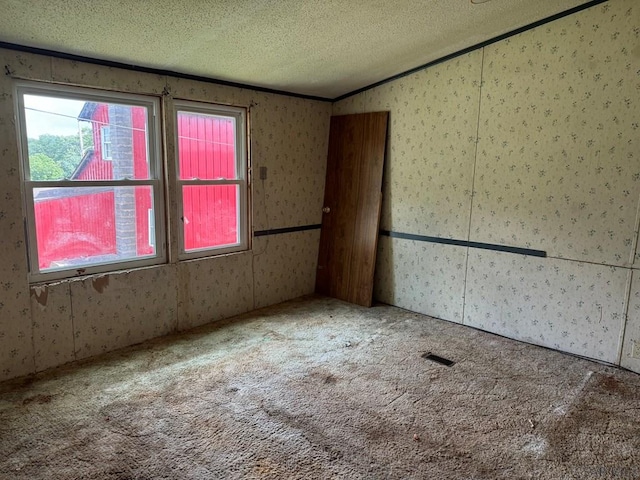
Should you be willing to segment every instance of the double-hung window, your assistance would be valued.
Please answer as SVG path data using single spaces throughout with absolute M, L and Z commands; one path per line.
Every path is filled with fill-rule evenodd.
M 179 215 L 181 226 L 179 256 L 184 259 L 243 250 L 247 248 L 247 188 L 246 111 L 241 108 L 209 105 L 184 101 L 176 101 L 177 167 L 177 176 Z
M 31 281 L 37 281 L 160 263 L 165 261 L 163 222 L 164 214 L 164 191 L 159 137 L 159 98 L 106 92 L 87 89 L 27 83 L 17 85 L 17 105 L 27 237 Z
M 168 213 L 179 218 L 179 232 L 167 236 L 165 220 L 169 204 L 163 196 L 166 189 L 161 151 L 160 98 L 151 96 L 123 94 L 90 89 L 20 81 L 16 88 L 16 105 L 18 120 L 30 280 L 41 281 L 164 263 L 167 259 L 167 238 L 178 238 L 178 259 L 187 259 L 246 250 L 248 246 L 248 189 L 247 126 L 246 109 L 175 100 L 174 120 L 176 145 L 175 158 L 169 154 L 169 175 L 175 175 L 178 211 Z

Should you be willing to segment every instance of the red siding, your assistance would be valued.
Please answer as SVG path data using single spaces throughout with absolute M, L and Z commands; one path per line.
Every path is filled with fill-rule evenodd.
M 235 178 L 234 126 L 232 120 L 216 117 L 180 113 L 178 121 L 180 179 L 206 179 Z M 183 189 L 184 231 L 185 249 L 190 250 L 237 243 L 237 186 L 188 186 Z
M 47 200 L 35 201 L 35 215 L 39 263 L 39 269 L 51 268 L 51 262 L 63 262 L 68 260 L 116 253 L 114 196 L 113 192 L 103 192 L 86 195 L 81 195 Z
M 237 225 L 236 195 L 237 187 L 233 185 L 218 185 L 214 186 L 185 186 L 183 190 L 185 250 L 189 250 L 238 243 L 236 223 Z
M 94 113 L 92 125 L 93 129 L 94 154 L 89 164 L 87 165 L 77 174 L 76 179 L 81 180 L 108 180 L 113 179 L 113 162 L 108 160 L 103 160 L 102 153 L 101 132 L 100 127 L 104 126 L 108 126 L 109 121 L 107 104 L 99 104 Z
M 234 126 L 232 121 L 228 119 L 210 116 L 195 115 L 181 112 L 178 119 L 179 150 L 180 156 L 180 179 L 192 179 L 196 178 L 205 179 L 235 178 L 234 139 Z

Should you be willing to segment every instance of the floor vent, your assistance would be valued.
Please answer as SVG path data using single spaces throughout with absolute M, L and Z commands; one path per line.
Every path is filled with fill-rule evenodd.
M 444 365 L 448 367 L 449 367 L 455 364 L 455 362 L 450 360 L 433 354 L 429 352 L 422 354 L 422 358 Z

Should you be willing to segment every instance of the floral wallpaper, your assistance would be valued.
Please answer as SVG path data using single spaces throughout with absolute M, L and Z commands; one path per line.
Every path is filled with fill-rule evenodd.
M 0 379 L 18 376 L 34 371 L 35 365 L 33 345 L 33 326 L 31 320 L 30 298 L 27 274 L 26 253 L 23 224 L 19 166 L 17 161 L 18 149 L 13 111 L 13 84 L 3 75 L 0 79 L 0 228 L 2 235 L 0 248 Z M 0 60 L 3 65 L 11 65 L 10 70 L 17 75 L 26 75 L 32 72 L 43 75 L 50 75 L 50 63 L 34 66 L 29 63 L 29 59 L 20 54 L 10 54 L 0 49 Z
M 263 236 L 254 238 L 254 276 L 255 306 L 257 308 L 278 303 L 313 292 L 315 287 L 316 270 L 320 237 L 320 229 L 276 235 Z
M 108 275 L 88 277 L 80 281 L 69 282 L 72 302 L 75 359 L 84 358 L 116 349 L 169 333 L 176 330 L 177 318 L 176 296 L 177 284 L 174 266 L 161 266 Z
M 640 204 L 640 174 L 638 122 L 640 79 L 640 8 L 634 0 L 613 0 L 335 103 L 334 115 L 387 109 L 391 112 L 384 186 L 382 228 L 407 233 L 546 250 L 548 259 L 380 236 L 375 289 L 376 299 L 423 313 L 489 330 L 506 336 L 611 362 L 622 362 L 640 373 L 640 360 L 629 357 L 633 341 L 640 341 L 640 317 L 637 312 L 637 279 L 631 289 L 631 266 L 640 267 L 640 258 L 636 249 Z
M 633 0 L 616 0 L 524 33 L 485 48 L 478 151 L 471 231 L 472 240 L 483 242 L 516 245 L 545 250 L 552 256 L 620 266 L 627 265 L 631 257 L 640 186 L 640 133 L 638 112 L 640 108 L 640 74 L 638 53 L 640 8 Z
M 252 267 L 252 252 L 242 252 L 240 253 L 208 258 L 196 261 L 189 261 L 178 264 L 179 301 L 178 306 L 178 330 L 184 330 L 243 313 L 253 309 Z
M 374 288 L 374 296 L 377 300 L 413 311 L 462 324 L 466 257 L 466 248 L 381 236 L 379 241 Z
M 383 183 L 384 199 L 381 218 L 381 228 L 401 232 L 461 239 L 467 239 L 475 152 L 482 51 L 474 51 L 450 62 L 446 62 L 340 101 L 334 105 L 333 115 L 359 113 L 366 111 L 390 111 L 387 154 Z
M 254 175 L 254 230 L 262 230 L 316 224 L 321 222 L 331 106 L 328 102 L 313 102 L 297 98 L 262 94 L 257 96 L 251 109 L 252 131 L 252 159 Z M 260 167 L 267 167 L 267 179 L 262 181 L 259 177 Z
M 640 270 L 636 269 L 632 271 L 633 276 L 630 290 L 628 310 L 628 317 L 621 359 L 621 365 L 624 367 L 634 371 L 640 373 Z
M 636 251 L 634 265 L 635 268 L 640 268 L 640 238 L 636 238 Z M 636 231 L 640 233 L 640 202 L 639 200 L 638 208 L 639 214 L 636 223 Z
M 75 356 L 73 321 L 70 282 L 59 282 L 43 286 L 35 286 L 30 288 L 31 304 L 31 316 L 33 324 L 33 344 L 35 359 L 35 370 L 39 371 L 74 360 Z
M 640 194 L 640 142 L 638 138 L 640 75 L 637 47 L 640 36 L 640 8 L 634 1 L 618 0 L 600 5 L 485 48 L 471 234 L 471 240 L 546 250 L 550 258 L 529 260 L 521 286 L 503 273 L 513 270 L 512 260 L 497 254 L 489 265 L 470 250 L 464 321 L 509 336 L 618 364 L 621 349 L 627 349 L 637 318 L 625 311 L 631 271 L 622 268 L 634 263 L 634 245 L 637 240 L 637 217 Z M 503 295 L 491 297 L 487 287 L 501 281 Z M 487 307 L 496 301 L 500 306 L 491 323 L 483 316 L 491 313 Z M 487 275 L 484 289 L 473 288 L 478 275 Z M 579 263 L 556 260 L 571 259 Z M 624 331 L 627 337 L 620 343 Z
M 252 195 L 253 228 L 260 230 L 320 223 L 331 104 L 164 76 L 141 73 L 0 49 L 0 58 L 8 74 L 0 76 L 0 149 L 2 197 L 0 216 L 3 238 L 0 247 L 0 273 L 4 279 L 0 284 L 0 381 L 140 342 L 146 339 L 235 315 L 254 308 L 313 292 L 319 231 L 270 236 L 267 241 L 258 238 L 252 252 L 163 265 L 154 267 L 31 286 L 28 282 L 16 132 L 14 123 L 13 84 L 17 78 L 77 85 L 131 93 L 162 95 L 165 101 L 164 118 L 168 131 L 172 129 L 171 107 L 174 98 L 223 103 L 248 107 L 251 131 L 251 150 L 254 172 L 262 165 L 268 168 L 267 180 L 254 181 Z M 174 141 L 170 134 L 166 139 L 167 169 L 172 172 Z M 175 210 L 175 183 L 169 179 L 169 213 Z M 171 234 L 169 258 L 176 259 L 175 237 Z M 170 215 L 170 230 L 175 231 L 176 215 Z
M 167 77 L 162 75 L 142 74 L 132 71 L 123 70 L 111 67 L 88 64 L 71 60 L 33 55 L 29 55 L 30 65 L 37 68 L 38 65 L 49 64 L 51 69 L 51 81 L 66 84 L 98 88 L 128 93 L 161 95 L 167 83 Z M 26 78 L 36 80 L 49 80 L 40 75 L 29 73 Z
M 464 324 L 513 338 L 613 363 L 617 363 L 620 334 L 625 318 L 625 303 L 623 294 L 627 283 L 628 269 L 557 259 L 541 258 L 475 249 L 469 249 L 469 259 L 464 316 Z
M 460 239 L 467 238 L 476 139 L 482 51 L 475 51 L 468 54 L 366 92 L 366 104 L 369 111 L 390 110 L 389 144 L 383 188 L 385 201 L 382 209 L 381 228 L 401 232 Z

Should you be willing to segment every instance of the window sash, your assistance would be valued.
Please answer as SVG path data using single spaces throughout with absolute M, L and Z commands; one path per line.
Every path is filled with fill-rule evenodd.
M 229 180 L 225 179 L 217 180 L 208 180 L 193 179 L 189 180 L 178 180 L 178 185 L 239 185 L 241 186 L 245 184 L 245 180 L 235 179 Z
M 73 180 L 31 181 L 28 180 L 23 182 L 26 186 L 33 188 L 75 187 L 79 188 L 92 186 L 96 187 L 123 186 L 139 186 L 159 184 L 161 183 L 161 179 L 142 179 L 138 180 L 130 179 L 122 179 L 120 180 L 89 180 L 77 181 Z
M 157 97 L 133 94 L 112 92 L 89 88 L 37 83 L 25 81 L 17 82 L 15 87 L 16 95 L 16 110 L 18 117 L 18 134 L 21 151 L 21 165 L 23 177 L 23 181 L 31 181 L 30 168 L 28 157 L 28 147 L 24 95 L 43 96 L 65 100 L 87 101 L 146 108 L 147 142 L 147 161 L 150 175 L 145 180 L 161 178 L 162 174 L 160 112 L 160 99 Z M 78 183 L 88 180 L 74 180 Z
M 85 274 L 100 273 L 163 263 L 166 259 L 166 247 L 164 223 L 165 208 L 160 139 L 160 99 L 155 97 L 129 94 L 113 93 L 86 88 L 44 84 L 36 84 L 32 82 L 18 82 L 15 87 L 15 107 L 18 118 L 17 124 L 25 219 L 25 224 L 30 281 L 34 282 L 67 278 Z M 31 181 L 24 95 L 32 95 L 91 102 L 115 104 L 145 108 L 147 127 L 146 137 L 149 178 L 142 179 L 92 180 L 63 180 Z M 39 267 L 35 211 L 34 190 L 38 188 L 72 187 L 77 188 L 106 187 L 134 187 L 137 186 L 151 186 L 154 215 L 155 243 L 155 253 L 125 260 L 100 262 L 80 267 L 63 267 L 42 272 Z
M 178 233 L 179 259 L 183 260 L 234 252 L 242 251 L 249 248 L 248 233 L 249 229 L 248 218 L 248 181 L 247 130 L 246 111 L 242 108 L 203 104 L 199 102 L 182 101 L 176 100 L 174 104 L 175 167 L 175 174 L 177 189 L 179 232 Z M 230 179 L 181 179 L 180 164 L 179 113 L 226 117 L 235 117 L 234 143 L 236 178 Z M 235 243 L 196 249 L 187 251 L 185 246 L 184 209 L 183 187 L 192 185 L 196 186 L 223 185 L 238 185 L 238 196 L 237 201 L 238 215 L 237 224 L 239 241 Z
M 62 275 L 68 277 L 68 272 L 76 271 L 77 274 L 114 270 L 113 265 L 141 266 L 150 265 L 156 262 L 157 250 L 154 245 L 154 253 L 143 253 L 137 248 L 141 246 L 137 228 L 135 236 L 127 238 L 129 243 L 135 246 L 135 254 L 118 253 L 116 249 L 118 244 L 116 227 L 118 207 L 113 201 L 120 195 L 124 194 L 134 200 L 136 215 L 128 220 L 138 228 L 140 219 L 137 200 L 144 201 L 146 191 L 150 194 L 147 198 L 151 200 L 152 210 L 157 211 L 154 201 L 156 185 L 95 186 L 80 184 L 76 184 L 70 187 L 53 187 L 60 190 L 69 189 L 68 195 L 56 195 L 49 198 L 36 198 L 36 188 L 31 189 L 29 199 L 34 211 L 34 220 L 30 226 L 34 241 L 30 243 L 30 257 L 32 264 L 38 268 L 38 273 L 45 278 Z M 67 247 L 84 249 L 88 245 L 95 248 L 108 248 L 100 253 L 95 252 L 84 259 L 82 255 L 69 258 L 51 259 L 57 261 L 73 262 L 72 265 L 49 266 L 40 271 L 40 254 L 52 254 L 51 247 L 56 252 L 56 244 L 38 245 L 38 230 L 43 227 L 42 235 L 52 234 L 51 228 L 56 235 L 69 235 L 69 231 L 58 231 L 56 226 L 63 224 L 70 219 L 65 215 L 58 216 L 50 223 L 50 217 L 45 217 L 45 224 L 40 223 L 43 219 L 41 210 L 39 216 L 35 206 L 39 201 L 46 202 L 59 201 L 58 208 L 66 206 L 75 209 L 80 205 L 83 210 L 97 207 L 101 216 L 90 218 L 87 223 L 83 222 L 74 225 L 71 230 L 71 236 L 85 240 L 88 233 L 95 242 L 80 242 L 80 246 L 72 241 Z M 111 217 L 114 231 L 103 228 L 91 229 L 91 224 L 99 223 L 101 227 L 108 224 Z M 91 196 L 82 203 L 74 203 L 78 197 Z M 144 211 L 144 220 L 148 219 L 148 211 Z M 97 198 L 98 194 L 108 198 Z M 108 205 L 105 210 L 105 200 Z M 101 268 L 104 264 L 107 269 Z M 115 250 L 110 251 L 109 247 Z

